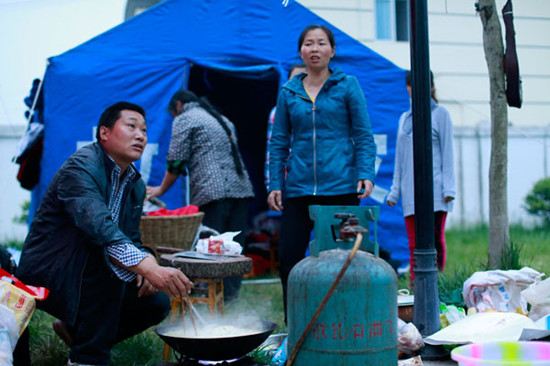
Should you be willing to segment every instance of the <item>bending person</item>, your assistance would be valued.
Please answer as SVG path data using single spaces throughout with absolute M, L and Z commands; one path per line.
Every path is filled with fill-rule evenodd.
M 246 230 L 249 200 L 254 197 L 252 185 L 238 149 L 235 126 L 225 117 L 221 115 L 205 98 L 198 98 L 192 91 L 180 90 L 173 95 L 167 109 L 174 118 L 170 145 L 167 155 L 167 170 L 160 186 L 147 186 L 148 197 L 162 196 L 174 183 L 180 174 L 185 176 L 189 170 L 191 204 L 198 206 L 200 211 L 204 212 L 203 224 L 221 233 L 229 231 L 242 231 Z M 224 278 L 224 298 L 228 302 L 238 297 L 242 276 Z M 245 234 L 243 232 L 234 239 L 243 246 Z

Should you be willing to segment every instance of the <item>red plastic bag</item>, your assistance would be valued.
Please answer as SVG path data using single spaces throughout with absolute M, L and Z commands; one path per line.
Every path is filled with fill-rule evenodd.
M 145 215 L 152 216 L 183 216 L 188 215 L 195 214 L 199 212 L 199 210 L 198 206 L 193 205 L 189 205 L 177 209 L 171 210 L 167 210 L 166 208 L 162 208 L 158 210 L 149 212 Z

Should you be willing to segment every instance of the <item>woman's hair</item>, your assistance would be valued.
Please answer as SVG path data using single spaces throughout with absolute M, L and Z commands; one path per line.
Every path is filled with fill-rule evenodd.
M 215 118 L 227 134 L 230 141 L 233 158 L 238 175 L 243 175 L 243 167 L 236 144 L 230 129 L 223 119 L 222 115 L 218 111 L 214 106 L 212 106 L 206 97 L 198 97 L 192 92 L 188 90 L 180 90 L 173 95 L 168 106 L 168 111 L 174 115 L 181 111 L 177 111 L 177 104 L 178 100 L 183 105 L 190 102 L 197 102 L 199 106 Z
M 313 24 L 308 26 L 307 26 L 302 32 L 299 37 L 298 46 L 298 52 L 300 52 L 303 43 L 308 32 L 315 29 L 322 29 L 325 33 L 326 34 L 330 44 L 333 49 L 334 49 L 336 45 L 334 35 L 332 31 L 327 27 L 323 25 Z
M 431 98 L 437 103 L 438 103 L 438 99 L 437 98 L 435 89 L 433 72 L 431 70 L 430 73 L 430 78 L 431 94 Z M 412 86 L 412 77 L 410 69 L 406 74 L 406 85 L 408 86 Z

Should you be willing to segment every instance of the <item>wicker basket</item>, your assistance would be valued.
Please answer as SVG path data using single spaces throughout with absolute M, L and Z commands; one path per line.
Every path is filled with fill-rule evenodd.
M 204 215 L 203 211 L 195 214 L 180 216 L 142 216 L 141 220 L 140 229 L 142 236 L 142 241 L 145 246 L 155 249 L 159 246 L 163 246 L 176 248 L 184 250 L 190 250 Z

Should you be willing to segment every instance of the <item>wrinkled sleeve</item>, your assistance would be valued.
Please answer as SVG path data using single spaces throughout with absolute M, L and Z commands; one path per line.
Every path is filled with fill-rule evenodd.
M 376 147 L 367 110 L 367 104 L 362 90 L 356 78 L 352 76 L 348 76 L 350 83 L 347 104 L 350 117 L 352 133 L 353 139 L 355 143 L 356 165 L 357 175 L 357 180 L 367 179 L 374 183 L 375 177 L 375 169 Z
M 125 266 L 129 267 L 137 265 L 145 258 L 146 254 L 130 243 L 114 245 L 107 247 L 107 252 L 109 256 L 117 260 Z M 118 278 L 127 282 L 133 281 L 137 276 L 136 274 L 109 261 L 109 265 Z
M 110 210 L 101 192 L 104 188 L 100 187 L 98 182 L 86 171 L 80 168 L 65 169 L 58 183 L 57 198 L 62 205 L 75 226 L 85 234 L 90 242 L 95 245 L 102 246 L 121 244 L 134 242 L 122 232 L 113 220 Z
M 443 197 L 456 197 L 454 165 L 453 129 L 449 112 L 445 109 L 443 109 L 439 123 L 439 132 L 441 148 L 441 152 L 443 187 Z
M 269 174 L 270 178 L 268 190 L 270 192 L 274 190 L 283 190 L 284 185 L 285 171 L 289 153 L 291 130 L 290 118 L 286 102 L 287 94 L 284 89 L 279 93 L 269 150 Z
M 171 138 L 169 148 L 166 157 L 167 162 L 173 162 L 177 161 L 184 162 L 188 162 L 193 148 L 192 143 L 192 135 L 194 132 L 194 128 L 187 127 L 190 121 L 180 114 L 174 121 L 172 128 Z
M 394 160 L 394 168 L 392 184 L 390 191 L 386 199 L 387 200 L 396 204 L 401 196 L 401 168 L 402 146 L 399 145 L 399 136 L 402 132 L 402 125 L 404 121 L 406 113 L 403 113 L 400 118 L 396 141 L 395 155 Z

